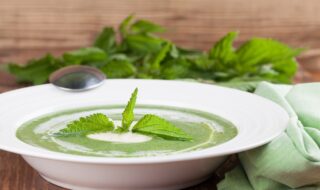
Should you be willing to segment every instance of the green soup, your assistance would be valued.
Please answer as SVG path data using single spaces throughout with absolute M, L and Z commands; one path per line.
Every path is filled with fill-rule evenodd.
M 120 121 L 122 117 L 123 105 L 115 105 L 109 106 L 91 107 L 64 111 L 36 118 L 25 123 L 17 130 L 17 137 L 24 142 L 32 145 L 53 151 L 71 154 L 91 156 L 114 157 L 139 157 L 167 155 L 204 149 L 210 147 L 223 143 L 233 138 L 237 135 L 237 129 L 232 123 L 218 116 L 205 112 L 194 110 L 181 108 L 158 106 L 142 105 L 135 107 L 135 119 L 137 120 L 146 114 L 155 114 L 162 117 L 171 122 L 176 126 L 180 128 L 188 134 L 194 139 L 190 141 L 166 140 L 158 137 L 153 137 L 149 140 L 145 142 L 133 143 L 124 143 L 103 141 L 81 136 L 71 137 L 59 137 L 52 134 L 65 127 L 68 123 L 81 117 L 96 113 L 103 113 L 115 121 Z

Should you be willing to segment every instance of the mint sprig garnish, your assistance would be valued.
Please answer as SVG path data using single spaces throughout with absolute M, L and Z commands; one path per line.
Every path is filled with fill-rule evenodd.
M 147 114 L 138 121 L 134 126 L 131 132 L 135 132 L 144 134 L 148 135 L 152 135 L 164 138 L 164 139 L 185 140 L 190 140 L 193 138 L 187 134 L 182 130 L 181 129 L 174 126 L 173 124 L 158 116 L 150 114 Z
M 119 133 L 130 132 L 130 127 L 134 119 L 134 112 L 133 112 L 136 102 L 138 90 L 137 87 L 132 94 L 131 97 L 122 114 L 122 126 L 115 127 L 113 121 L 105 115 L 101 113 L 92 114 L 86 117 L 81 117 L 80 119 L 73 121 L 67 125 L 67 127 L 62 129 L 58 132 L 53 135 L 58 136 L 83 136 L 94 133 L 105 132 L 109 131 L 110 132 Z M 187 141 L 192 140 L 192 137 L 186 133 L 181 129 L 175 126 L 171 123 L 163 118 L 152 114 L 146 114 L 133 126 L 131 132 L 135 133 L 139 133 L 147 135 L 159 137 L 168 140 L 176 140 Z
M 133 111 L 136 103 L 137 93 L 138 93 L 138 89 L 136 88 L 132 94 L 131 97 L 122 114 L 122 127 L 124 131 L 128 131 L 129 128 L 134 119 L 134 115 Z
M 91 133 L 99 132 L 110 131 L 114 130 L 114 124 L 112 120 L 111 120 L 105 115 L 101 113 L 97 113 L 86 117 L 82 117 L 78 120 L 73 121 L 67 125 L 67 127 L 62 129 L 57 133 L 54 134 L 57 136 L 82 136 Z

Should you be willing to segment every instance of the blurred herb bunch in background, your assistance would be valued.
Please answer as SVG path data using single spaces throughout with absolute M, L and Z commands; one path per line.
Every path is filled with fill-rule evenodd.
M 96 67 L 105 73 L 108 78 L 133 78 L 156 79 L 192 79 L 197 81 L 213 83 L 234 87 L 249 91 L 252 90 L 259 81 L 268 81 L 276 83 L 291 83 L 292 79 L 297 71 L 297 64 L 295 57 L 303 50 L 291 48 L 284 44 L 272 39 L 258 38 L 253 38 L 245 42 L 237 48 L 233 48 L 233 42 L 237 36 L 237 32 L 230 32 L 217 42 L 213 46 L 209 51 L 203 51 L 187 49 L 176 45 L 168 39 L 161 38 L 157 34 L 166 31 L 163 27 L 146 20 L 137 20 L 131 15 L 122 21 L 117 32 L 111 27 L 105 27 L 96 39 L 91 47 L 87 47 L 64 53 L 61 57 L 54 57 L 50 53 L 41 58 L 30 60 L 26 65 L 21 65 L 13 63 L 9 63 L 7 68 L 10 73 L 16 76 L 18 82 L 36 84 L 47 83 L 50 74 L 56 70 L 69 65 L 84 65 Z M 116 41 L 116 32 L 120 33 L 121 41 Z

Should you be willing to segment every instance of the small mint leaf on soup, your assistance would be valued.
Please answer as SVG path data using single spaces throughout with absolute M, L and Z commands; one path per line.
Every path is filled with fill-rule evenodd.
M 192 137 L 179 128 L 173 125 L 173 124 L 158 116 L 150 114 L 146 114 L 138 121 L 132 129 L 133 132 L 141 133 L 143 134 L 155 136 L 160 137 L 164 139 L 171 140 L 175 140 L 188 141 L 192 140 Z
M 101 113 L 97 113 L 85 117 L 81 117 L 80 119 L 73 121 L 68 124 L 67 123 L 67 127 L 62 129 L 53 135 L 60 136 L 81 136 L 86 135 L 92 133 L 108 131 L 112 131 L 114 128 L 114 123 L 105 115 Z
M 131 97 L 122 114 L 122 129 L 123 127 L 124 131 L 128 131 L 130 126 L 134 119 L 134 115 L 133 111 L 136 103 L 137 93 L 138 93 L 138 89 L 136 88 L 132 94 Z

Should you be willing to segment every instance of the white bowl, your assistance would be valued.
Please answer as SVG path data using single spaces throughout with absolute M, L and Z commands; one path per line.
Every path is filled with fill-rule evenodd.
M 108 80 L 100 87 L 94 90 L 78 93 L 74 93 L 62 91 L 49 84 L 20 89 L 0 94 L 0 149 L 19 154 L 48 181 L 63 187 L 71 189 L 81 189 L 100 190 L 104 189 L 121 190 L 160 190 L 179 189 L 196 184 L 206 179 L 228 155 L 254 148 L 267 143 L 284 131 L 288 120 L 288 115 L 281 107 L 270 101 L 255 95 L 236 90 L 211 85 L 188 82 L 152 80 L 122 80 Z M 62 110 L 96 105 L 125 104 L 134 87 L 139 87 L 138 104 L 164 105 L 189 108 L 216 114 L 232 122 L 238 128 L 238 135 L 230 141 L 217 146 L 197 151 L 165 156 L 128 158 L 112 158 L 81 156 L 55 152 L 29 145 L 19 140 L 16 136 L 16 131 L 22 123 L 38 116 Z

